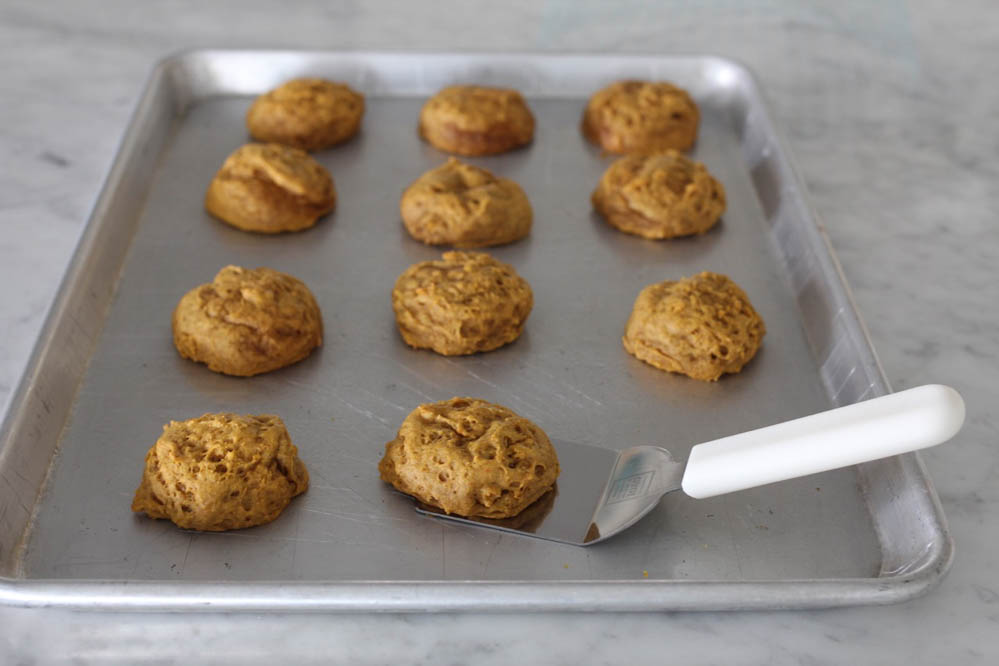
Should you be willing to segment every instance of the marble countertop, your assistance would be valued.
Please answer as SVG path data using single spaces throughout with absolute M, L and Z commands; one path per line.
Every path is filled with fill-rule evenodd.
M 789 0 L 623 2 L 518 0 L 489 6 L 462 2 L 302 2 L 283 10 L 264 0 L 141 3 L 107 0 L 0 3 L 0 155 L 0 283 L 7 285 L 0 303 L 0 404 L 8 401 L 151 65 L 165 55 L 188 46 L 295 48 L 714 53 L 740 59 L 758 72 L 848 278 L 890 381 L 896 390 L 934 381 L 953 385 L 964 394 L 969 412 L 965 428 L 952 444 L 924 453 L 958 547 L 951 574 L 928 596 L 896 606 L 801 612 L 512 615 L 118 615 L 0 607 L 0 661 L 7 663 L 255 663 L 279 661 L 366 664 L 397 662 L 446 664 L 571 663 L 824 664 L 847 663 L 999 663 L 999 388 L 999 309 L 994 292 L 999 283 L 999 96 L 993 83 L 999 79 L 999 18 L 991 0 L 960 3 L 852 0 L 800 3 Z

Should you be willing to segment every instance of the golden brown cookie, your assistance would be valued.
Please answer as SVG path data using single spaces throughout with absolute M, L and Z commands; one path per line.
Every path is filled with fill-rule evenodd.
M 667 149 L 689 150 L 695 142 L 699 123 L 699 109 L 686 91 L 669 83 L 625 80 L 616 82 L 594 94 L 589 101 L 583 116 L 582 131 L 588 140 L 611 153 L 645 153 L 660 152 Z
M 623 343 L 626 350 L 639 359 L 660 369 L 684 374 L 698 380 L 715 381 L 724 373 L 737 373 L 757 353 L 765 333 L 765 324 L 752 306 L 745 292 L 728 277 L 713 272 L 703 272 L 692 277 L 649 285 L 639 293 L 626 327 Z
M 515 516 L 507 518 L 485 518 L 479 517 L 473 519 L 477 522 L 523 532 L 534 533 L 543 523 L 553 508 L 558 492 L 558 483 Z
M 446 87 L 429 99 L 421 110 L 419 128 L 421 135 L 430 143 L 441 150 L 467 156 L 486 155 L 504 152 L 528 144 L 533 138 L 535 120 L 522 96 L 517 90 L 465 85 Z
M 195 288 L 183 296 L 173 313 L 172 322 L 174 343 L 181 356 L 207 365 L 211 370 L 230 375 L 249 376 L 277 369 L 304 359 L 315 348 L 321 345 L 323 328 L 319 307 L 313 295 L 306 285 L 294 277 L 268 268 L 246 269 L 228 265 L 219 271 L 212 282 Z
M 365 108 L 364 96 L 346 85 L 316 78 L 302 78 L 292 80 L 258 97 L 246 113 L 246 123 L 251 136 L 258 141 L 279 143 L 309 151 L 321 150 L 343 142 L 358 133 Z
M 492 350 L 514 341 L 521 333 L 533 305 L 533 295 L 529 284 L 510 266 L 484 253 L 446 252 L 441 260 L 424 262 L 412 265 L 398 277 L 392 293 L 392 302 L 398 328 L 405 342 L 412 347 L 431 349 L 443 355 L 462 355 Z
M 479 247 L 509 243 L 528 235 L 532 225 L 532 210 L 524 190 L 513 181 L 495 176 L 489 171 L 450 158 L 446 163 L 425 173 L 405 190 L 400 201 L 400 210 L 405 227 L 414 238 L 430 245 L 450 244 L 462 248 Z
M 715 224 L 726 207 L 725 190 L 711 175 L 703 164 L 691 160 L 674 149 L 666 152 L 648 155 L 628 155 L 617 160 L 606 170 L 591 197 L 593 205 L 609 224 L 625 232 L 651 239 L 660 239 L 703 233 Z
M 301 150 L 277 144 L 247 144 L 238 149 L 227 158 L 209 185 L 205 198 L 205 206 L 209 213 L 227 223 L 242 230 L 269 233 L 301 230 L 313 226 L 318 218 L 332 211 L 337 200 L 332 178 L 326 169 Z
M 219 412 L 184 421 L 172 421 L 163 427 L 163 433 L 147 453 L 142 478 L 130 508 L 156 519 L 169 519 L 181 528 L 209 531 L 219 531 L 249 527 L 266 523 L 276 519 L 293 497 L 305 492 L 309 483 L 309 475 L 297 452 L 281 419 L 272 415 L 246 416 Z
M 517 515 L 552 488 L 560 472 L 556 453 L 547 436 L 537 425 L 502 406 L 477 399 L 456 397 L 445 401 L 420 405 L 404 419 L 395 439 L 387 443 L 384 456 L 379 464 L 381 478 L 399 490 L 448 513 L 467 517 L 506 518 Z

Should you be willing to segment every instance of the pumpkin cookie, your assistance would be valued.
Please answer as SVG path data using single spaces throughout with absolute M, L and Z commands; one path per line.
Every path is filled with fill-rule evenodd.
M 606 151 L 614 153 L 645 153 L 658 152 L 668 149 L 689 150 L 695 142 L 699 121 L 699 110 L 689 94 L 684 90 L 669 83 L 627 80 L 616 82 L 594 94 L 589 101 L 583 116 L 582 131 L 586 138 Z
M 313 226 L 318 218 L 332 211 L 336 202 L 334 183 L 328 171 L 302 150 L 277 144 L 247 144 L 238 149 L 228 157 L 209 185 L 205 198 L 205 206 L 210 214 L 241 230 L 270 233 L 301 230 Z
M 498 178 L 488 171 L 450 158 L 446 163 L 425 173 L 405 190 L 400 201 L 400 210 L 405 227 L 414 238 L 430 245 L 450 244 L 462 248 L 496 245 L 512 242 L 528 235 L 532 225 L 532 210 L 526 195 L 520 186 L 511 180 Z
M 219 271 L 212 282 L 195 288 L 182 297 L 173 313 L 172 322 L 174 344 L 181 356 L 207 365 L 212 370 L 228 375 L 249 376 L 274 370 L 304 359 L 322 342 L 322 322 L 318 304 L 306 285 L 294 277 L 268 268 L 246 269 L 235 266 L 228 266 Z
M 274 415 L 244 416 L 227 413 L 205 415 L 188 421 L 172 421 L 163 428 L 163 433 L 147 454 L 142 478 L 131 505 L 133 511 L 146 513 L 150 518 L 170 520 L 182 528 L 206 531 L 219 531 L 249 527 L 266 523 L 276 519 L 293 497 L 305 492 L 309 483 L 309 475 L 297 452 L 281 419 Z
M 533 137 L 535 120 L 522 96 L 517 90 L 464 85 L 446 87 L 429 99 L 421 110 L 419 128 L 421 136 L 434 146 L 444 151 L 471 156 L 501 153 L 529 143 Z
M 387 443 L 384 456 L 378 465 L 381 478 L 399 490 L 450 514 L 497 519 L 515 516 L 535 502 L 553 487 L 560 471 L 556 453 L 548 437 L 537 425 L 502 406 L 477 399 L 456 397 L 445 401 L 420 405 L 404 419 L 395 439 Z
M 463 355 L 492 350 L 514 341 L 521 333 L 533 305 L 533 295 L 529 284 L 510 266 L 483 253 L 445 252 L 442 260 L 422 262 L 411 266 L 398 277 L 392 293 L 392 302 L 398 328 L 405 342 L 414 348 L 427 348 L 443 355 Z
M 365 108 L 364 96 L 346 85 L 316 78 L 302 78 L 292 80 L 258 97 L 246 113 L 246 123 L 251 136 L 258 141 L 279 143 L 309 151 L 321 150 L 343 142 L 358 133 Z
M 659 369 L 680 373 L 699 380 L 716 381 L 723 373 L 737 373 L 757 353 L 765 333 L 765 325 L 742 289 L 726 276 L 710 272 L 703 272 L 692 277 L 647 286 L 639 293 L 626 327 L 623 343 L 626 350 L 639 359 Z
M 631 155 L 618 159 L 606 170 L 591 197 L 593 205 L 609 224 L 625 232 L 651 239 L 660 239 L 703 233 L 715 224 L 726 207 L 725 191 L 721 184 L 711 176 L 703 164 L 693 161 L 673 149 L 664 153 L 648 155 Z
M 558 493 L 558 487 L 557 482 L 553 487 L 516 515 L 508 518 L 473 518 L 476 522 L 523 532 L 534 533 L 544 522 L 553 509 Z

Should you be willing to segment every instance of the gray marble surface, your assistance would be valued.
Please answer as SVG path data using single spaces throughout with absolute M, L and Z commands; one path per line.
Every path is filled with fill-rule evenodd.
M 189 46 L 714 53 L 741 59 L 758 72 L 837 252 L 894 388 L 944 382 L 962 390 L 969 410 L 965 429 L 953 443 L 923 455 L 941 496 L 959 550 L 950 576 L 928 596 L 898 606 L 790 613 L 370 616 L 144 615 L 139 617 L 0 608 L 0 663 L 252 663 L 294 660 L 300 663 L 689 663 L 694 664 L 999 663 L 999 415 L 999 310 L 994 292 L 999 285 L 999 92 L 999 12 L 992 0 L 794 2 L 790 0 L 626 2 L 521 1 L 501 3 L 301 2 L 284 9 L 260 0 L 214 2 L 102 0 L 91 2 L 0 2 L 0 283 L 7 285 L 0 300 L 0 403 L 9 399 L 149 68 L 163 55 Z

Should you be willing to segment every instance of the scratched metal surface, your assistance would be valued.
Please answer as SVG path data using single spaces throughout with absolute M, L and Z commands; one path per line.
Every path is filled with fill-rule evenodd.
M 181 110 L 167 139 L 143 159 L 157 166 L 135 219 L 96 222 L 136 229 L 104 326 L 69 415 L 17 569 L 22 580 L 282 582 L 395 581 L 720 581 L 874 579 L 888 558 L 909 558 L 902 537 L 885 553 L 886 528 L 851 468 L 699 502 L 676 492 L 626 534 L 587 549 L 435 521 L 414 512 L 410 503 L 380 483 L 375 465 L 406 414 L 419 403 L 463 394 L 502 403 L 538 423 L 554 438 L 618 449 L 638 444 L 664 445 L 681 459 L 698 442 L 800 416 L 863 397 L 871 381 L 856 388 L 837 374 L 865 362 L 836 331 L 843 311 L 824 301 L 829 275 L 803 276 L 796 254 L 807 219 L 783 220 L 801 204 L 769 162 L 780 150 L 760 129 L 761 108 L 752 83 L 739 70 L 690 59 L 623 62 L 614 72 L 670 78 L 695 91 L 704 118 L 694 157 L 706 163 L 728 192 L 728 208 L 719 226 L 699 238 L 654 243 L 616 232 L 592 213 L 588 195 L 610 161 L 580 138 L 577 123 L 586 94 L 616 76 L 572 70 L 559 98 L 550 98 L 557 79 L 524 72 L 516 63 L 475 69 L 477 81 L 520 85 L 537 117 L 537 138 L 530 147 L 507 155 L 469 160 L 523 184 L 535 210 L 535 225 L 529 239 L 489 250 L 530 280 L 536 302 L 525 332 L 516 343 L 487 354 L 452 359 L 406 348 L 395 330 L 389 296 L 394 279 L 408 264 L 438 257 L 441 251 L 410 240 L 398 219 L 397 200 L 406 184 L 447 157 L 416 138 L 415 123 L 424 92 L 469 72 L 445 60 L 429 62 L 424 78 L 356 73 L 356 61 L 343 65 L 317 54 L 300 62 L 257 56 L 263 75 L 252 81 L 244 70 L 192 68 L 177 78 Z M 247 139 L 242 120 L 251 96 L 216 93 L 255 92 L 300 71 L 345 77 L 370 93 L 362 134 L 346 145 L 315 155 L 334 175 L 339 195 L 338 210 L 309 231 L 273 237 L 243 233 L 212 220 L 202 209 L 202 192 L 224 157 Z M 147 451 L 165 422 L 219 410 L 281 414 L 311 473 L 311 488 L 270 525 L 228 533 L 199 534 L 133 515 L 128 508 Z M 225 377 L 179 358 L 171 344 L 169 314 L 181 295 L 229 263 L 271 267 L 297 275 L 311 287 L 322 308 L 326 333 L 323 347 L 301 364 L 252 379 Z M 624 353 L 619 340 L 635 295 L 646 284 L 705 270 L 723 271 L 744 287 L 768 326 L 763 349 L 744 371 L 715 383 L 697 382 L 653 369 Z M 822 288 L 806 301 L 802 289 L 815 282 Z

